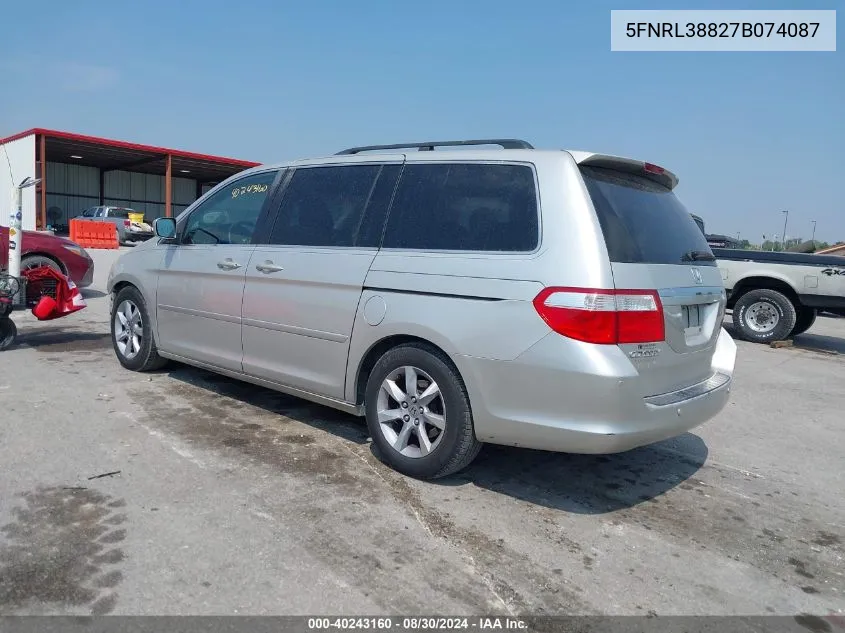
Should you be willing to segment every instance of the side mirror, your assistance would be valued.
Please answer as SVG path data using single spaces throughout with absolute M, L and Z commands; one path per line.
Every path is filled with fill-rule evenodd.
M 155 219 L 153 225 L 154 231 L 157 237 L 165 239 L 173 239 L 176 237 L 177 227 L 175 218 L 168 218 L 159 218 Z

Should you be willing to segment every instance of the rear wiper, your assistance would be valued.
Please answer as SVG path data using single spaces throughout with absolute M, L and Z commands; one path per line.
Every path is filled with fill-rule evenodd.
M 716 257 L 710 252 L 706 251 L 699 251 L 694 250 L 686 252 L 682 255 L 681 260 L 685 262 L 692 261 L 715 261 Z

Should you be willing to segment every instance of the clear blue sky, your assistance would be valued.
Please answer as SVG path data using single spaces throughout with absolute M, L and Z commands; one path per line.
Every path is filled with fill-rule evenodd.
M 4 82 L 0 104 L 0 136 L 39 126 L 267 162 L 330 153 L 350 145 L 470 137 L 522 137 L 539 147 L 581 149 L 632 156 L 667 166 L 680 176 L 679 194 L 691 210 L 706 218 L 708 231 L 742 235 L 753 240 L 782 231 L 782 209 L 790 209 L 788 234 L 809 238 L 812 219 L 818 222 L 816 239 L 845 240 L 845 68 L 841 39 L 835 53 L 610 53 L 610 10 L 628 8 L 843 9 L 842 0 L 744 2 L 504 0 L 227 0 L 198 0 L 127 2 L 43 0 L 35 10 L 23 2 L 3 4 L 0 67 Z

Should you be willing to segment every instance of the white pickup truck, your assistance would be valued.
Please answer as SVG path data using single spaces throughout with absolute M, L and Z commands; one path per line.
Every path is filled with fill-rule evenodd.
M 823 311 L 845 314 L 845 257 L 797 253 L 715 248 L 710 248 L 716 259 L 728 297 L 728 308 L 733 310 L 732 317 L 736 333 L 745 340 L 764 343 L 791 338 L 806 331 L 813 325 L 818 312 Z M 703 233 L 703 222 L 697 216 L 693 216 Z
M 842 313 L 845 308 L 845 258 L 837 256 L 712 248 L 728 295 L 728 308 L 733 310 L 733 323 L 739 335 L 746 340 L 757 342 L 767 342 L 791 338 L 806 331 L 812 326 L 819 311 Z

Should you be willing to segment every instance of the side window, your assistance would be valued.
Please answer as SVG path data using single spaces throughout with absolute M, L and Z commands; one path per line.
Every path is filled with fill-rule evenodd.
M 346 165 L 300 168 L 295 171 L 285 192 L 269 240 L 270 244 L 287 245 L 349 247 L 378 245 L 387 209 L 399 169 L 399 165 Z
M 83 217 L 94 217 L 97 209 L 97 207 L 93 207 L 88 209 L 87 209 L 82 213 Z
M 427 250 L 526 252 L 537 247 L 539 236 L 537 196 L 533 171 L 530 167 L 521 165 L 463 163 L 459 164 L 413 164 L 405 166 L 390 213 L 382 247 Z
M 187 220 L 182 236 L 182 244 L 247 244 L 251 242 L 258 218 L 278 171 L 274 170 L 259 173 L 234 181 L 211 196 L 192 212 Z

